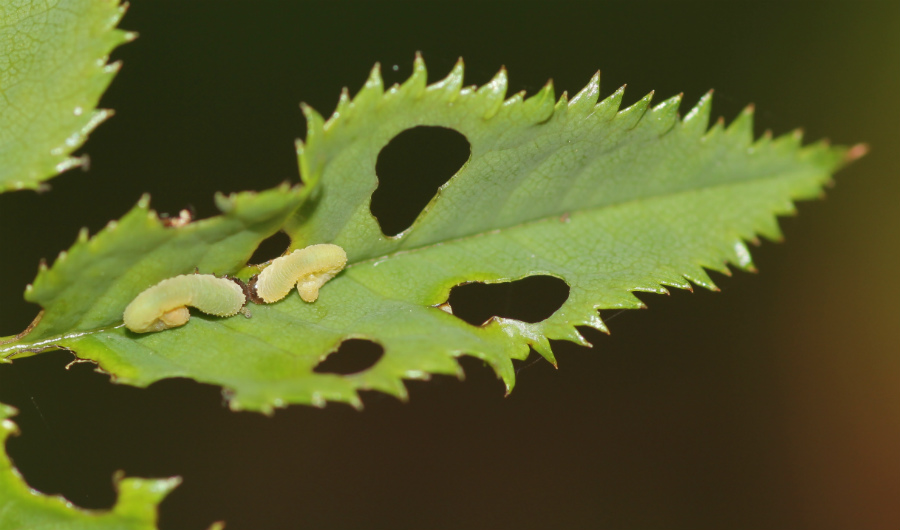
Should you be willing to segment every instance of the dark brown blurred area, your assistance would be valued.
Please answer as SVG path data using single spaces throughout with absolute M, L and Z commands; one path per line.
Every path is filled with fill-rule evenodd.
M 365 409 L 292 407 L 271 417 L 227 411 L 217 388 L 182 380 L 163 381 L 146 390 L 117 386 L 85 364 L 63 370 L 71 355 L 58 351 L 0 366 L 0 400 L 18 407 L 22 433 L 7 448 L 30 485 L 92 508 L 113 504 L 112 473 L 121 468 L 129 476 L 183 476 L 184 482 L 161 506 L 161 529 L 199 529 L 225 519 L 229 530 L 314 528 L 479 529 L 507 528 L 690 529 L 900 529 L 900 155 L 900 2 L 878 2 L 321 2 L 133 0 L 121 26 L 141 36 L 113 54 L 124 66 L 101 103 L 117 114 L 94 133 L 82 151 L 91 155 L 90 172 L 72 171 L 52 181 L 49 193 L 18 192 L 0 195 L 0 242 L 4 251 L 1 288 L 3 336 L 21 331 L 38 311 L 20 297 L 42 257 L 51 258 L 74 241 L 80 226 L 95 232 L 150 191 L 155 208 L 175 214 L 190 204 L 200 217 L 214 215 L 213 192 L 266 188 L 297 177 L 293 140 L 305 134 L 299 101 L 330 114 L 344 85 L 358 91 L 373 63 L 380 60 L 387 84 L 406 79 L 416 50 L 422 51 L 434 81 L 465 57 L 468 83 L 486 83 L 502 64 L 509 70 L 510 90 L 535 92 L 552 76 L 558 91 L 577 92 L 599 68 L 603 95 L 628 82 L 626 104 L 655 89 L 659 100 L 684 91 L 686 110 L 708 89 L 715 88 L 715 113 L 731 120 L 748 102 L 757 105 L 757 132 L 785 133 L 801 125 L 810 141 L 828 136 L 835 144 L 869 143 L 871 154 L 840 173 L 824 201 L 800 204 L 800 216 L 782 220 L 786 244 L 765 243 L 753 253 L 760 273 L 715 277 L 723 292 L 673 292 L 671 296 L 642 296 L 650 310 L 607 314 L 611 336 L 587 333 L 593 350 L 555 342 L 559 370 L 542 361 L 522 363 L 516 388 L 508 398 L 491 371 L 476 361 L 464 358 L 466 381 L 444 378 L 411 383 L 409 404 L 378 394 L 364 394 Z

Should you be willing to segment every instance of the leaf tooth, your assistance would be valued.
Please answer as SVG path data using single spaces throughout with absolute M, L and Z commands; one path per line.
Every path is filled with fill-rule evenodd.
M 48 267 L 47 262 L 45 258 L 41 258 L 39 262 L 38 268 L 39 274 L 41 273 L 45 273 L 48 269 Z
M 654 90 L 653 90 L 631 106 L 619 112 L 616 116 L 616 120 L 623 120 L 624 126 L 628 129 L 635 128 L 647 111 L 654 94 Z
M 718 254 L 708 256 L 709 261 L 702 261 L 700 264 L 703 268 L 714 271 L 725 276 L 732 276 L 731 270 L 729 268 L 726 260 L 719 260 Z
M 712 126 L 708 129 L 703 137 L 703 141 L 712 141 L 723 134 L 725 129 L 725 122 L 723 117 L 719 117 Z
M 663 101 L 651 109 L 648 116 L 648 120 L 652 125 L 653 129 L 659 134 L 663 134 L 671 129 L 677 121 L 678 117 L 678 110 L 684 94 L 680 94 Z
M 89 231 L 87 227 L 82 227 L 79 231 L 76 242 L 81 243 L 85 243 L 88 241 L 89 237 Z
M 368 108 L 377 104 L 381 99 L 384 93 L 384 87 L 380 69 L 380 63 L 375 63 L 367 79 L 362 88 L 353 99 L 352 103 L 358 113 L 362 109 Z
M 682 124 L 682 129 L 688 134 L 694 136 L 702 136 L 707 130 L 711 113 L 713 91 L 711 90 L 702 96 L 695 106 L 690 110 L 684 118 Z
M 514 107 L 519 104 L 523 103 L 526 94 L 527 93 L 523 90 L 514 94 L 506 100 L 503 104 L 504 107 Z
M 157 505 L 172 491 L 181 484 L 182 479 L 178 476 L 162 479 L 148 479 L 122 478 L 121 473 L 114 476 L 115 488 L 119 493 L 119 498 L 114 508 L 115 512 L 138 514 L 147 504 L 152 504 L 154 514 Z
M 409 399 L 408 391 L 402 379 L 394 377 L 390 377 L 380 381 L 378 386 L 373 388 L 393 396 L 403 402 L 407 402 Z
M 501 318 L 497 318 L 496 321 L 507 335 L 522 340 L 556 367 L 557 363 L 546 335 L 546 331 L 542 323 L 532 324 L 513 319 Z
M 803 129 L 799 128 L 782 135 L 774 139 L 772 143 L 774 148 L 781 153 L 788 153 L 796 150 L 800 148 L 804 134 Z
M 323 135 L 324 131 L 324 118 L 314 109 L 305 103 L 301 103 L 300 107 L 307 123 L 306 143 L 309 145 L 319 141 Z
M 784 237 L 776 217 L 772 215 L 766 215 L 758 220 L 757 224 L 755 227 L 757 233 L 762 236 L 774 242 L 780 242 L 784 240 Z
M 593 344 L 586 340 L 580 332 L 574 327 L 570 327 L 569 332 L 565 338 L 565 339 L 584 347 L 592 348 Z
M 582 324 L 583 325 L 590 327 L 605 334 L 609 334 L 609 329 L 599 315 L 597 311 L 598 307 L 594 307 L 590 315 Z
M 555 369 L 558 368 L 558 363 L 553 353 L 548 339 L 542 333 L 529 342 L 530 346 L 540 355 L 553 365 Z
M 744 270 L 755 271 L 756 269 L 753 263 L 750 252 L 743 240 L 738 240 L 733 245 L 732 249 L 733 253 L 731 258 L 729 261 L 738 267 Z
M 586 86 L 573 97 L 568 104 L 569 112 L 576 117 L 581 117 L 589 114 L 597 103 L 599 97 L 600 79 L 600 71 L 598 70 L 592 77 Z
M 309 149 L 307 143 L 300 139 L 296 139 L 295 146 L 298 157 L 298 163 L 301 180 L 306 187 L 313 187 L 318 181 L 319 173 L 313 171 L 313 157 L 315 152 L 313 149 Z
M 849 163 L 854 161 L 864 156 L 869 152 L 869 148 L 868 144 L 863 143 L 859 143 L 852 146 L 845 152 L 844 157 L 844 164 Z
M 753 138 L 753 123 L 754 105 L 751 104 L 746 107 L 728 127 L 725 131 L 726 135 L 736 140 L 741 145 L 748 145 L 752 144 Z
M 306 148 L 305 144 L 302 139 L 296 139 L 295 142 L 295 151 L 298 156 L 298 159 L 302 159 L 306 152 Z
M 428 91 L 444 92 L 447 100 L 451 101 L 457 97 L 462 86 L 464 71 L 464 63 L 461 56 L 448 75 L 443 79 L 427 87 Z
M 772 142 L 773 136 L 771 129 L 767 129 L 754 142 L 752 146 L 754 150 L 758 150 L 769 147 Z
M 634 291 L 644 291 L 648 290 L 640 287 L 635 287 L 628 291 L 622 293 L 616 298 L 612 304 L 608 304 L 610 309 L 646 309 L 647 306 L 634 294 Z M 650 292 L 656 292 L 655 290 Z
M 334 112 L 325 125 L 326 128 L 330 128 L 333 124 L 342 119 L 346 121 L 350 106 L 351 101 L 349 95 L 349 91 L 347 87 L 343 87 L 340 94 L 339 99 Z
M 501 66 L 496 75 L 487 83 L 478 89 L 476 93 L 477 104 L 484 106 L 483 118 L 487 120 L 495 116 L 502 105 L 506 94 L 508 83 L 508 78 L 505 66 Z
M 552 116 L 555 104 L 555 96 L 552 78 L 542 88 L 542 89 L 533 96 L 525 100 L 522 109 L 523 115 L 529 120 L 534 123 L 544 122 Z
M 151 196 L 147 193 L 143 193 L 136 205 L 138 209 L 147 209 L 149 206 Z
M 568 114 L 568 94 L 565 90 L 560 96 L 553 108 L 553 114 L 552 114 L 555 119 L 565 119 Z
M 427 71 L 425 63 L 421 53 L 417 51 L 414 58 L 412 75 L 402 84 L 401 90 L 417 98 L 421 97 L 424 93 L 427 85 Z
M 492 363 L 495 371 L 503 382 L 505 387 L 505 395 L 509 396 L 515 385 L 515 370 L 510 356 L 503 356 L 498 362 Z
M 687 290 L 691 290 L 691 285 L 686 279 L 683 274 L 678 273 L 675 271 L 666 271 L 661 273 L 656 279 L 659 283 L 661 288 L 659 292 L 662 294 L 669 294 L 667 287 L 682 289 Z
M 301 109 L 306 119 L 307 125 L 307 133 L 304 146 L 298 147 L 299 163 L 301 176 L 308 186 L 314 185 L 317 180 L 321 161 L 316 159 L 315 155 L 317 146 L 324 142 L 324 121 L 321 115 L 311 107 L 305 103 L 301 103 Z
M 351 395 L 347 397 L 346 402 L 352 407 L 356 410 L 359 411 L 363 410 L 364 406 L 362 401 L 358 393 L 354 390 Z
M 689 272 L 684 274 L 684 277 L 694 284 L 709 290 L 712 291 L 718 291 L 720 290 L 702 267 L 698 266 Z
M 622 85 L 612 94 L 603 100 L 595 106 L 592 115 L 595 116 L 598 121 L 607 121 L 613 119 L 617 114 L 621 106 L 625 90 L 627 85 Z

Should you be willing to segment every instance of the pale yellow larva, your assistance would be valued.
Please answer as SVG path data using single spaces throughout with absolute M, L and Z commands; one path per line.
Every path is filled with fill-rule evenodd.
M 153 332 L 183 325 L 191 318 L 187 306 L 192 306 L 205 313 L 223 317 L 231 316 L 241 311 L 246 301 L 245 288 L 230 278 L 219 278 L 213 275 L 203 274 L 189 274 L 166 279 L 140 293 L 125 309 L 123 319 L 127 329 L 138 333 Z
M 259 274 L 255 282 L 255 293 L 264 303 L 273 303 L 285 297 L 295 285 L 301 298 L 307 302 L 314 302 L 318 297 L 318 291 L 325 283 L 339 273 L 347 263 L 347 255 L 341 247 L 333 244 L 316 244 L 295 251 L 288 255 L 277 258 Z

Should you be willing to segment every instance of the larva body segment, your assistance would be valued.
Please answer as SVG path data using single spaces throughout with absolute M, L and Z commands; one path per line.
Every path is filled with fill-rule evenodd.
M 242 286 L 230 279 L 204 274 L 189 274 L 166 279 L 140 293 L 126 308 L 123 317 L 124 323 L 129 330 L 139 333 L 161 331 L 166 329 L 183 325 L 190 319 L 190 313 L 186 306 L 192 306 L 205 313 L 225 317 L 234 315 L 240 311 L 247 301 Z
M 295 251 L 288 255 L 277 258 L 259 274 L 255 287 L 257 296 L 267 303 L 273 303 L 285 297 L 295 285 L 302 299 L 307 302 L 314 302 L 318 297 L 318 291 L 325 283 L 339 273 L 347 263 L 347 255 L 341 247 L 333 244 L 316 244 Z

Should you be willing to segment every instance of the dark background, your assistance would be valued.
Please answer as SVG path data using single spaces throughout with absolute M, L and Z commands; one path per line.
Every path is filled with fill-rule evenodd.
M 810 140 L 828 136 L 836 143 L 869 142 L 872 153 L 841 173 L 825 201 L 800 205 L 800 217 L 783 219 L 787 244 L 764 243 L 754 254 L 760 273 L 714 277 L 724 291 L 642 296 L 651 309 L 611 315 L 609 337 L 587 331 L 593 350 L 556 342 L 559 371 L 543 361 L 523 365 L 510 398 L 487 367 L 464 358 L 467 379 L 409 383 L 410 403 L 366 393 L 363 413 L 338 404 L 319 409 L 295 406 L 269 417 L 227 411 L 217 388 L 182 380 L 163 381 L 145 389 L 115 386 L 85 363 L 64 371 L 70 355 L 55 351 L 0 367 L 0 400 L 17 406 L 22 433 L 7 448 L 30 485 L 87 507 L 108 507 L 115 501 L 111 475 L 120 468 L 129 476 L 182 476 L 185 482 L 161 504 L 161 529 L 199 529 L 224 518 L 230 530 L 309 528 L 900 529 L 900 286 L 900 170 L 900 2 L 411 2 L 133 1 L 121 27 L 140 32 L 140 38 L 113 53 L 124 67 L 101 102 L 117 114 L 94 133 L 82 151 L 91 154 L 90 172 L 73 171 L 54 179 L 50 193 L 19 192 L 0 195 L 2 335 L 22 330 L 38 311 L 20 298 L 41 257 L 51 258 L 72 243 L 81 225 L 94 232 L 126 211 L 147 191 L 160 211 L 175 212 L 191 204 L 200 217 L 214 215 L 213 192 L 266 188 L 297 177 L 293 140 L 304 135 L 301 100 L 329 114 L 343 85 L 358 91 L 373 63 L 380 60 L 387 84 L 407 78 L 415 51 L 422 50 L 434 81 L 447 73 L 459 55 L 466 58 L 468 83 L 483 83 L 506 64 L 512 90 L 537 91 L 549 77 L 572 94 L 600 68 L 603 96 L 627 82 L 626 104 L 655 88 L 659 100 L 684 91 L 686 107 L 714 87 L 715 113 L 731 120 L 747 102 L 757 104 L 757 132 L 771 127 L 777 135 L 803 125 Z M 436 153 L 420 148 L 409 153 L 410 166 L 428 175 Z

